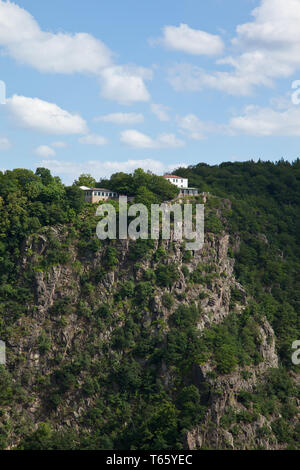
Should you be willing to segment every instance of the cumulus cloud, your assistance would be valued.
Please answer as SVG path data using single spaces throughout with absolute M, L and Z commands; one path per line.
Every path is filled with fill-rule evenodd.
M 121 133 L 120 141 L 134 148 L 154 148 L 155 144 L 155 141 L 148 136 L 136 130 L 126 130 Z
M 178 117 L 177 121 L 180 132 L 190 139 L 201 140 L 206 138 L 207 134 L 211 133 L 234 136 L 241 135 L 246 135 L 259 137 L 278 136 L 300 136 L 300 107 L 289 105 L 283 110 L 283 104 L 279 107 L 274 108 L 270 107 L 262 107 L 253 105 L 247 106 L 241 114 L 230 119 L 228 123 L 223 125 L 201 121 L 196 115 L 190 114 L 183 117 Z
M 70 74 L 74 73 L 93 74 L 101 79 L 102 90 L 101 94 L 105 98 L 116 101 L 122 104 L 129 104 L 135 101 L 148 101 L 149 95 L 144 80 L 148 79 L 150 72 L 143 68 L 113 65 L 113 54 L 103 42 L 89 34 L 82 32 L 74 34 L 62 33 L 54 33 L 42 30 L 32 15 L 24 9 L 9 1 L 0 0 L 0 51 L 14 59 L 19 63 L 31 66 L 42 72 Z
M 228 129 L 231 134 L 244 134 L 254 136 L 300 136 L 300 108 L 296 106 L 283 110 L 278 111 L 271 108 L 265 108 L 257 106 L 247 106 L 243 114 L 244 115 L 234 117 L 230 121 Z
M 38 24 L 31 14 L 14 3 L 0 0 L 0 44 L 5 53 L 21 63 L 32 66 L 37 69 L 43 72 L 66 73 L 98 73 L 105 67 L 111 65 L 111 57 L 112 53 L 104 43 L 89 34 L 83 33 L 74 34 L 44 32 L 40 28 Z
M 170 148 L 183 147 L 186 143 L 179 139 L 173 134 L 161 134 L 155 139 L 152 138 L 136 130 L 127 130 L 122 132 L 121 133 L 121 142 L 127 145 L 132 148 L 141 149 L 147 149 Z
M 152 80 L 152 71 L 147 69 L 135 67 L 121 66 L 113 66 L 105 69 L 101 72 L 101 96 L 106 99 L 116 101 L 123 105 L 129 105 L 134 102 L 142 102 L 149 101 L 150 97 L 149 93 L 145 85 L 144 80 Z
M 165 122 L 170 120 L 170 118 L 168 114 L 169 108 L 163 105 L 159 104 L 153 104 L 155 103 L 151 104 L 151 109 L 152 113 L 156 115 L 156 116 L 160 121 Z
M 135 124 L 144 122 L 144 118 L 143 114 L 137 113 L 113 113 L 101 116 L 95 118 L 95 122 L 100 121 L 116 124 L 126 125 L 131 124 Z
M 102 136 L 91 134 L 89 134 L 78 139 L 78 142 L 81 144 L 91 145 L 100 146 L 106 145 L 108 143 L 107 139 Z
M 300 0 L 261 0 L 260 5 L 252 11 L 253 20 L 237 27 L 236 34 L 232 41 L 235 51 L 232 56 L 227 56 L 216 62 L 220 66 L 229 66 L 233 70 L 225 72 L 221 70 L 209 73 L 199 67 L 181 64 L 171 68 L 169 72 L 169 81 L 176 90 L 187 90 L 196 91 L 206 88 L 217 89 L 235 95 L 250 95 L 256 86 L 273 86 L 276 79 L 291 77 L 300 67 L 300 31 L 299 27 L 300 17 Z
M 206 138 L 206 134 L 215 130 L 217 126 L 213 126 L 207 123 L 200 120 L 195 114 L 190 114 L 183 117 L 178 117 L 177 120 L 180 131 L 188 137 L 195 140 L 202 140 Z
M 11 143 L 7 137 L 1 137 L 0 135 L 0 151 L 4 151 L 10 149 L 11 147 Z
M 41 145 L 35 149 L 35 153 L 40 156 L 43 157 L 48 157 L 55 156 L 56 154 L 55 150 L 49 146 L 45 145 Z
M 20 126 L 36 131 L 49 134 L 77 134 L 86 133 L 88 129 L 85 121 L 77 114 L 72 114 L 64 110 L 55 104 L 41 100 L 37 98 L 31 98 L 17 95 L 13 95 L 12 98 L 7 99 L 7 108 L 12 116 Z
M 216 72 L 213 75 L 208 73 L 200 67 L 189 64 L 178 64 L 168 69 L 168 80 L 176 92 L 177 91 L 187 91 L 194 92 L 209 88 L 227 93 L 232 95 L 241 96 L 246 96 L 252 93 L 254 86 L 263 85 L 271 87 L 272 83 L 264 74 L 260 73 L 250 75 L 246 75 L 246 73 Z
M 165 26 L 163 29 L 163 38 L 149 42 L 163 44 L 166 48 L 183 52 L 194 55 L 217 55 L 222 53 L 224 48 L 224 44 L 220 36 L 207 33 L 207 32 L 190 28 L 187 24 L 180 24 L 180 26 Z
M 60 176 L 65 182 L 71 184 L 81 173 L 91 173 L 98 181 L 102 178 L 106 178 L 111 176 L 111 174 L 122 171 L 122 172 L 131 173 L 137 168 L 141 168 L 147 171 L 149 170 L 157 174 L 163 174 L 171 171 L 175 168 L 188 166 L 184 163 L 174 163 L 171 165 L 167 165 L 160 161 L 152 159 L 145 159 L 137 160 L 131 159 L 133 160 L 121 161 L 98 161 L 92 160 L 80 163 L 71 161 L 45 160 L 39 162 L 39 166 L 45 167 L 51 170 L 52 174 Z

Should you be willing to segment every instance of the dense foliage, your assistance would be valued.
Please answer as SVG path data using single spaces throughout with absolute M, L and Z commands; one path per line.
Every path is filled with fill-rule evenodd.
M 141 169 L 137 169 L 133 174 L 119 173 L 113 174 L 109 180 L 102 180 L 97 185 L 97 187 L 104 187 L 125 195 L 134 196 L 137 203 L 142 203 L 147 206 L 152 203 L 154 204 L 173 199 L 178 196 L 178 189 L 167 180 L 150 172 L 146 173 Z
M 218 196 L 230 199 L 230 208 L 222 210 L 226 229 L 231 233 L 236 263 L 236 274 L 242 285 L 247 286 L 248 291 L 255 299 L 261 312 L 265 314 L 275 329 L 280 356 L 286 367 L 292 367 L 291 357 L 292 353 L 291 344 L 300 337 L 300 160 L 290 163 L 282 160 L 276 163 L 266 162 L 224 163 L 218 166 L 209 166 L 202 163 L 192 167 L 176 170 L 177 174 L 189 178 L 192 185 Z
M 298 391 L 294 379 L 299 371 L 291 362 L 291 342 L 300 339 L 300 256 L 299 249 L 300 209 L 300 161 L 291 164 L 283 161 L 275 164 L 269 162 L 224 164 L 213 167 L 202 164 L 175 172 L 189 178 L 190 184 L 207 193 L 205 226 L 207 241 L 226 233 L 230 234 L 230 256 L 235 259 L 235 275 L 245 290 L 235 287 L 230 292 L 230 313 L 225 320 L 200 331 L 199 322 L 204 319 L 200 301 L 207 300 L 213 307 L 212 295 L 224 276 L 213 263 L 199 263 L 193 267 L 194 254 L 181 248 L 180 263 L 173 261 L 175 246 L 149 240 L 131 241 L 128 254 L 124 258 L 124 245 L 115 241 L 101 242 L 95 237 L 95 208 L 84 201 L 80 185 L 108 187 L 117 192 L 134 196 L 137 202 L 158 203 L 176 197 L 178 190 L 162 178 L 139 170 L 130 175 L 119 173 L 98 183 L 89 175 L 83 175 L 69 188 L 45 169 L 41 168 L 34 172 L 19 169 L 0 174 L 0 336 L 8 345 L 8 366 L 0 366 L 0 449 L 13 445 L 21 449 L 179 449 L 186 447 L 186 433 L 202 425 L 213 400 L 221 391 L 214 388 L 214 380 L 239 371 L 246 381 L 263 360 L 260 353 L 261 338 L 259 331 L 266 317 L 274 328 L 280 368 L 268 370 L 264 381 L 257 383 L 252 391 L 242 389 L 237 398 L 244 410 L 227 409 L 220 424 L 238 439 L 242 424 L 255 422 L 260 415 L 271 419 L 271 427 L 259 427 L 257 438 L 271 435 L 284 448 L 299 448 L 299 427 L 296 423 Z M 67 287 L 55 293 L 48 310 L 43 310 L 39 297 L 44 295 L 41 287 L 59 271 L 66 270 Z M 205 380 L 198 371 L 203 364 L 211 365 L 210 380 Z M 32 362 L 38 356 L 37 366 L 28 368 L 29 355 Z M 72 328 L 76 333 L 70 342 L 68 336 Z M 184 277 L 186 292 L 179 291 Z M 32 423 L 32 415 L 37 416 L 37 426 Z M 198 301 L 190 301 L 192 291 Z M 202 202 L 202 194 L 195 202 Z

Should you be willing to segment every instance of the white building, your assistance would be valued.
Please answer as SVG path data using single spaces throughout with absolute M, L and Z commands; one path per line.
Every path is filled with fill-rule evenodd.
M 188 179 L 174 175 L 165 174 L 163 177 L 179 188 L 188 188 Z
M 80 189 L 85 192 L 84 193 L 85 200 L 86 202 L 95 203 L 111 199 L 117 199 L 120 195 L 114 191 L 104 188 L 90 188 L 85 186 L 81 186 Z
M 196 188 L 189 188 L 188 185 L 188 180 L 189 179 L 174 175 L 165 174 L 163 177 L 169 181 L 180 189 L 179 195 L 182 196 L 197 196 L 198 194 L 198 189 Z

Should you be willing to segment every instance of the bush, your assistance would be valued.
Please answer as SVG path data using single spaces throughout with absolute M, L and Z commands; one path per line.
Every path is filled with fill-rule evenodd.
M 51 348 L 51 343 L 50 339 L 44 330 L 42 332 L 38 339 L 38 346 L 40 354 L 44 354 L 50 350 Z
M 221 346 L 215 351 L 215 359 L 218 372 L 222 374 L 227 374 L 233 371 L 237 365 L 239 363 L 238 362 L 235 355 L 235 351 L 233 347 L 229 344 L 225 344 Z
M 183 263 L 189 263 L 191 260 L 193 256 L 191 251 L 189 250 L 185 250 L 182 258 Z
M 113 270 L 118 264 L 117 252 L 116 248 L 109 246 L 106 249 L 104 254 L 102 258 L 103 266 L 108 270 Z
M 179 278 L 179 273 L 178 268 L 177 266 L 173 264 L 169 265 L 160 264 L 157 269 L 156 272 L 157 284 L 162 287 L 171 287 Z
M 159 246 L 154 254 L 154 259 L 156 262 L 162 260 L 166 258 L 167 254 L 165 248 L 163 246 Z
M 172 308 L 174 304 L 174 300 L 171 294 L 168 293 L 164 293 L 162 297 L 162 302 L 163 306 L 169 309 L 171 309 Z
M 148 240 L 139 239 L 137 240 L 132 245 L 131 250 L 129 254 L 129 259 L 133 260 L 134 261 L 142 260 L 146 258 L 151 250 L 153 249 L 154 245 L 154 241 L 150 239 Z
M 182 266 L 181 270 L 185 278 L 188 278 L 190 273 L 188 267 L 186 266 Z
M 144 305 L 148 304 L 151 296 L 153 292 L 154 288 L 151 282 L 141 282 L 136 285 L 135 290 L 135 297 L 136 303 L 140 305 Z

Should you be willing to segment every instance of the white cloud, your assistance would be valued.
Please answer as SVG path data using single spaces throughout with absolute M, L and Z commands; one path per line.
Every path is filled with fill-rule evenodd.
M 233 95 L 240 95 L 245 96 L 251 94 L 254 86 L 262 85 L 271 86 L 272 82 L 263 74 L 258 72 L 255 74 L 238 73 L 222 72 L 215 72 L 214 74 L 210 74 L 203 70 L 202 68 L 188 64 L 178 64 L 169 69 L 168 74 L 168 80 L 176 92 L 177 91 L 189 91 L 194 92 L 209 88 L 221 91 Z
M 207 134 L 212 133 L 217 133 L 220 135 L 229 135 L 233 136 L 240 135 L 246 135 L 259 137 L 276 136 L 300 136 L 300 107 L 296 106 L 290 106 L 283 109 L 283 101 L 279 109 L 278 105 L 275 109 L 268 107 L 263 107 L 251 105 L 246 107 L 243 113 L 230 119 L 227 125 L 223 125 L 201 121 L 197 116 L 190 114 L 183 117 L 178 117 L 177 121 L 180 132 L 189 138 L 199 140 L 205 139 Z
M 0 0 L 0 44 L 6 53 L 21 63 L 29 65 L 43 72 L 66 73 L 98 73 L 104 68 L 111 64 L 111 53 L 104 43 L 89 34 L 83 33 L 74 34 L 60 33 L 55 34 L 42 31 L 33 16 L 25 10 L 14 3 L 4 1 Z
M 22 64 L 29 65 L 42 72 L 70 74 L 74 73 L 93 74 L 100 78 L 102 86 L 101 94 L 105 98 L 117 101 L 123 104 L 129 104 L 135 101 L 148 101 L 149 95 L 144 80 L 151 78 L 152 72 L 139 67 L 115 65 L 112 59 L 113 54 L 105 44 L 91 35 L 86 33 L 69 34 L 60 32 L 56 34 L 50 32 L 42 31 L 38 23 L 31 14 L 14 3 L 0 0 L 0 51 Z
M 48 157 L 55 156 L 56 154 L 55 150 L 53 149 L 49 146 L 45 145 L 41 145 L 35 149 L 35 153 L 40 156 L 43 157 Z
M 152 139 L 152 138 L 136 130 L 128 130 L 121 132 L 121 142 L 122 142 L 132 148 L 145 149 L 170 148 L 182 147 L 186 144 L 181 140 L 176 138 L 175 134 L 160 134 L 156 139 Z
M 195 55 L 213 55 L 222 54 L 225 45 L 219 35 L 213 35 L 201 30 L 192 29 L 187 24 L 180 24 L 180 26 L 165 26 L 163 29 L 163 38 L 152 41 L 154 43 L 161 43 L 168 49 L 180 51 Z
M 95 117 L 95 121 L 101 121 L 116 124 L 127 124 L 125 125 L 131 124 L 135 124 L 144 122 L 144 118 L 143 114 L 133 113 L 112 113 L 106 115 L 100 116 L 96 118 Z
M 265 48 L 269 45 L 271 50 L 280 45 L 284 47 L 295 46 L 295 42 L 300 41 L 300 32 L 299 28 L 300 14 L 300 4 L 299 0 L 262 0 L 260 6 L 256 8 L 252 11 L 252 16 L 254 17 L 254 21 L 246 23 L 237 27 L 237 37 L 233 42 L 238 45 L 243 42 L 247 47 L 251 46 L 254 48 L 260 47 Z
M 122 142 L 134 148 L 154 148 L 155 144 L 155 142 L 148 136 L 138 131 L 134 130 L 126 130 L 121 133 L 121 142 Z
M 78 139 L 78 142 L 81 144 L 91 145 L 100 146 L 106 145 L 108 143 L 107 139 L 101 136 L 97 135 L 89 134 Z
M 271 108 L 264 108 L 257 106 L 248 106 L 245 110 L 243 115 L 232 118 L 230 121 L 228 129 L 230 133 L 237 134 L 244 134 L 254 136 L 300 136 L 300 108 L 296 106 L 282 111 L 275 110 Z
M 105 99 L 116 101 L 123 105 L 128 105 L 134 102 L 144 102 L 150 99 L 149 93 L 145 85 L 144 80 L 148 80 L 152 79 L 152 74 L 151 70 L 140 68 L 124 66 L 113 66 L 107 68 L 101 72 L 101 94 Z
M 168 134 L 164 133 L 166 134 L 160 134 L 156 140 L 155 141 L 155 145 L 159 148 L 172 148 L 183 147 L 185 146 L 185 142 L 179 139 L 173 134 Z
M 67 147 L 67 143 L 62 141 L 55 141 L 54 143 L 53 141 L 51 145 L 54 147 L 59 148 L 65 148 Z
M 0 151 L 10 150 L 9 149 L 11 148 L 11 143 L 7 137 L 0 137 Z
M 220 71 L 209 73 L 199 67 L 181 64 L 171 68 L 169 72 L 169 81 L 176 90 L 185 90 L 196 91 L 206 88 L 217 89 L 235 95 L 248 95 L 252 93 L 254 88 L 262 85 L 270 87 L 274 85 L 274 80 L 280 78 L 287 78 L 300 69 L 300 31 L 299 27 L 300 17 L 300 0 L 261 0 L 260 5 L 252 12 L 253 20 L 247 23 L 238 26 L 236 36 L 232 41 L 234 48 L 234 54 L 217 61 L 218 66 L 225 65 L 231 67 L 231 71 Z
M 165 164 L 161 161 L 150 159 L 135 160 L 122 161 L 95 161 L 93 160 L 80 163 L 70 161 L 44 160 L 39 162 L 39 166 L 46 167 L 55 175 L 61 176 L 66 183 L 72 183 L 81 173 L 89 173 L 93 175 L 96 180 L 100 181 L 101 178 L 105 178 L 111 176 L 111 174 L 122 171 L 120 172 L 132 173 L 136 168 L 141 168 L 147 171 L 149 170 L 156 174 L 163 174 L 178 167 L 186 167 L 187 165 L 183 163 L 174 163 L 170 165 Z
M 155 103 L 151 104 L 151 110 L 153 114 L 155 114 L 160 121 L 165 122 L 170 120 L 170 118 L 168 114 L 169 108 L 163 105 L 159 104 L 153 104 Z
M 62 109 L 58 106 L 56 104 L 44 101 L 37 98 L 30 98 L 22 96 L 15 95 L 11 98 L 7 99 L 7 108 L 17 123 L 23 127 L 36 131 L 49 134 L 77 134 L 86 133 L 88 129 L 85 121 L 77 114 L 72 114 Z
M 213 129 L 213 127 L 207 123 L 202 121 L 196 116 L 192 113 L 181 118 L 177 118 L 178 125 L 181 132 L 191 139 L 200 140 L 205 139 L 207 132 L 211 132 Z

